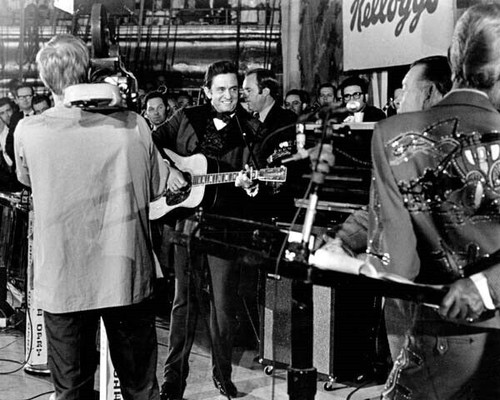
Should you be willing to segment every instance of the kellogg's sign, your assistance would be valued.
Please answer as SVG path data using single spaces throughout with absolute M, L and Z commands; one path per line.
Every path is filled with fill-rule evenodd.
M 343 0 L 344 66 L 344 70 L 382 68 L 391 66 L 409 64 L 421 57 L 439 54 L 445 55 L 449 46 L 454 26 L 455 1 L 451 0 Z

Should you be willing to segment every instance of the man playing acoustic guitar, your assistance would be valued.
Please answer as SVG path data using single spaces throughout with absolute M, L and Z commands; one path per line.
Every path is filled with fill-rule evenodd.
M 175 245 L 174 265 L 176 282 L 170 325 L 169 352 L 165 366 L 161 396 L 163 400 L 182 399 L 189 370 L 189 355 L 194 340 L 198 309 L 202 302 L 197 300 L 196 291 L 201 292 L 193 282 L 197 274 L 190 274 L 190 269 L 199 271 L 201 267 L 208 266 L 211 291 L 210 333 L 212 342 L 213 376 L 214 383 L 223 395 L 233 397 L 237 396 L 237 390 L 231 379 L 231 362 L 239 279 L 239 267 L 234 259 L 226 259 L 204 254 L 189 254 L 187 248 Z M 259 125 L 238 103 L 239 91 L 237 66 L 227 61 L 221 61 L 210 65 L 205 75 L 204 90 L 210 103 L 180 110 L 152 135 L 158 147 L 168 149 L 183 157 L 201 154 L 205 156 L 209 165 L 216 164 L 218 172 L 242 170 L 247 164 L 258 168 L 253 150 L 255 143 L 260 140 L 258 135 Z M 256 190 L 249 179 L 243 179 L 243 185 L 250 196 L 233 184 L 215 185 L 216 194 L 210 202 L 210 212 L 248 218 L 253 195 Z M 177 162 L 171 162 L 169 179 L 167 184 L 169 191 L 180 192 L 188 185 L 186 177 L 177 167 Z M 184 214 L 179 219 L 176 230 L 184 230 L 186 217 L 191 216 L 194 210 L 184 210 Z M 204 203 L 208 203 L 206 193 Z

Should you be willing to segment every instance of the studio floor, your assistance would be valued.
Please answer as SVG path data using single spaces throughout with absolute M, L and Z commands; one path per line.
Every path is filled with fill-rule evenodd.
M 29 374 L 24 370 L 25 348 L 25 333 L 18 329 L 8 328 L 0 331 L 0 400 L 29 400 L 33 399 L 48 400 L 53 391 L 50 377 L 38 374 Z M 274 374 L 268 376 L 264 371 L 264 366 L 259 363 L 259 355 L 256 349 L 236 347 L 233 358 L 233 380 L 239 391 L 238 398 L 245 399 L 275 399 L 280 400 L 289 398 L 287 391 L 287 374 L 285 369 L 274 368 Z M 186 400 L 225 399 L 213 385 L 211 377 L 211 358 L 205 334 L 200 330 L 190 358 L 190 374 L 184 397 Z M 379 398 L 382 386 L 369 382 L 358 384 L 334 382 L 331 391 L 326 391 L 324 387 L 325 381 L 318 380 L 315 399 L 324 400 L 349 399 L 354 400 L 371 400 Z M 159 356 L 157 372 L 160 384 L 162 379 L 163 362 L 167 354 L 168 344 L 168 317 L 157 317 L 157 327 Z M 96 376 L 96 391 L 100 380 Z

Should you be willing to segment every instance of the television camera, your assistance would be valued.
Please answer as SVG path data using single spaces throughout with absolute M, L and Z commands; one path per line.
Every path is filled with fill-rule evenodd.
M 140 113 L 140 102 L 138 94 L 138 85 L 137 80 L 133 74 L 127 70 L 121 59 L 118 46 L 116 40 L 114 23 L 108 17 L 106 9 L 102 3 L 94 3 L 91 9 L 91 67 L 89 73 L 89 83 L 76 85 L 67 88 L 65 92 L 65 105 L 70 106 L 76 106 L 81 107 L 88 111 L 105 112 L 110 112 L 126 108 Z

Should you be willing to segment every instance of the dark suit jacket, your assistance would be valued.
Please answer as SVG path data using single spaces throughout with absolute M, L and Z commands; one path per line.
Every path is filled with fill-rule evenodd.
M 182 156 L 189 156 L 200 152 L 198 145 L 203 138 L 208 124 L 211 118 L 211 106 L 207 104 L 201 106 L 189 107 L 178 111 L 153 133 L 153 139 L 158 148 L 167 148 Z M 229 133 L 227 139 L 227 146 L 223 153 L 215 157 L 207 156 L 212 160 L 212 164 L 216 163 L 220 171 L 238 171 L 243 169 L 246 164 L 252 165 L 255 158 L 254 149 L 255 143 L 260 140 L 258 121 L 252 118 L 242 107 L 238 105 L 234 116 L 225 128 Z M 241 188 L 237 188 L 232 184 L 217 185 L 217 199 L 216 206 L 209 211 L 226 215 L 242 215 L 248 210 L 247 206 L 251 199 Z
M 296 210 L 294 203 L 295 197 L 301 197 L 303 193 L 301 176 L 309 169 L 309 160 L 303 160 L 303 162 L 296 162 L 287 164 L 287 178 L 285 183 L 281 184 L 267 183 L 261 184 L 260 191 L 258 198 L 258 213 L 260 218 L 268 222 L 272 219 L 276 219 L 283 222 L 290 222 L 295 214 Z M 274 151 L 278 149 L 279 144 L 286 141 L 292 143 L 296 141 L 296 127 L 297 115 L 289 110 L 284 109 L 276 102 L 271 109 L 262 124 L 263 129 L 262 133 L 263 139 L 257 152 L 260 166 L 267 166 L 267 159 Z M 292 153 L 296 152 L 294 144 L 292 147 Z
M 270 110 L 266 118 L 262 124 L 262 135 L 263 139 L 260 146 L 259 157 L 259 162 L 263 167 L 266 163 L 266 159 L 276 148 L 281 142 L 288 141 L 294 141 L 296 137 L 296 133 L 295 124 L 297 119 L 297 115 L 291 111 L 284 109 L 276 102 Z
M 21 111 L 16 111 L 11 117 L 9 127 L 9 131 L 6 140 L 6 151 L 8 155 L 14 162 L 15 163 L 14 144 L 14 132 L 16 127 L 19 122 L 24 116 L 23 112 Z
M 13 162 L 12 167 L 9 167 L 0 154 L 0 190 L 16 192 L 22 190 L 24 186 L 18 181 L 15 171 L 14 135 L 14 131 L 20 121 L 24 115 L 21 111 L 16 111 L 11 117 L 8 134 L 7 134 L 5 146 L 5 151 Z
M 368 105 L 367 105 L 364 110 L 363 122 L 376 122 L 386 118 L 386 114 L 380 109 L 376 107 Z
M 369 244 L 370 260 L 380 269 L 399 274 L 413 281 L 437 284 L 450 283 L 460 278 L 460 268 L 476 258 L 490 254 L 500 249 L 500 135 L 500 114 L 486 97 L 477 91 L 461 90 L 452 92 L 439 103 L 427 111 L 401 114 L 382 121 L 375 125 L 372 143 L 372 150 L 374 179 L 371 190 Z M 500 306 L 500 264 L 485 270 L 495 305 Z M 441 321 L 439 314 L 427 307 L 421 306 L 417 310 L 417 321 L 428 320 Z M 500 318 L 487 320 L 482 324 L 500 328 Z M 382 254 L 389 255 L 389 262 L 385 266 L 379 259 Z

